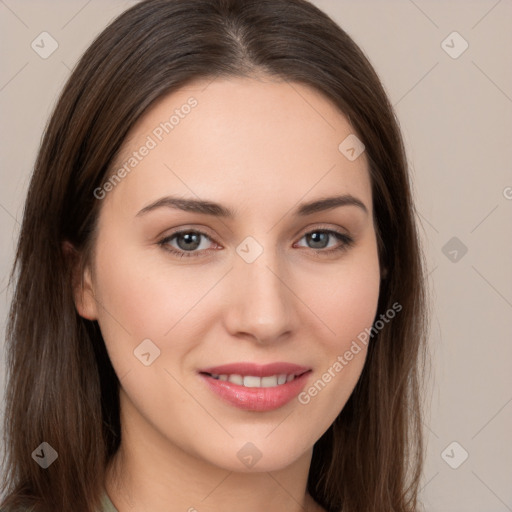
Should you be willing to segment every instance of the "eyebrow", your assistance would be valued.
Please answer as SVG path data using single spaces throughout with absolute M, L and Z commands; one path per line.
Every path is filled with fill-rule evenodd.
M 227 207 L 215 202 L 204 200 L 188 199 L 172 196 L 165 196 L 148 205 L 139 211 L 136 216 L 141 216 L 162 207 L 172 208 L 184 211 L 210 215 L 217 217 L 232 219 L 236 216 L 235 212 Z M 368 214 L 368 210 L 364 203 L 357 198 L 349 194 L 341 195 L 327 197 L 300 204 L 295 210 L 294 214 L 301 217 L 322 211 L 344 206 L 356 206 Z

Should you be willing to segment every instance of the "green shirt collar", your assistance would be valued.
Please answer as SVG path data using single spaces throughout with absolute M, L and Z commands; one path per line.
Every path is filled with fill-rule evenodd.
M 116 508 L 115 508 L 108 495 L 105 491 L 104 493 L 101 502 L 101 509 L 97 512 L 118 512 Z

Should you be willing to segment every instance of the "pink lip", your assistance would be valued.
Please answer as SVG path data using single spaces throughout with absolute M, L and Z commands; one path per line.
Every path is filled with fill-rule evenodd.
M 304 387 L 311 369 L 301 366 L 288 363 L 275 363 L 267 365 L 256 365 L 252 363 L 237 363 L 208 368 L 200 371 L 200 376 L 208 386 L 210 390 L 227 402 L 241 409 L 261 412 L 278 409 L 288 403 L 301 392 Z M 250 375 L 262 377 L 283 374 L 293 374 L 298 375 L 290 382 L 270 388 L 258 387 L 251 388 L 212 378 L 209 374 L 219 375 L 224 374 L 238 374 L 244 376 Z
M 241 362 L 206 368 L 198 371 L 201 373 L 206 373 L 218 375 L 228 374 L 229 375 L 236 374 L 244 376 L 255 376 L 262 377 L 274 375 L 285 374 L 289 375 L 292 374 L 298 375 L 308 371 L 310 368 L 290 363 L 282 362 L 271 363 L 264 365 L 260 365 L 248 362 Z

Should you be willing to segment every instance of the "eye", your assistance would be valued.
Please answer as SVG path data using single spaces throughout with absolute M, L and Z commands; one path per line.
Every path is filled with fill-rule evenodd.
M 194 257 L 203 256 L 205 251 L 213 250 L 207 247 L 208 243 L 204 246 L 202 239 L 214 242 L 207 234 L 199 230 L 193 230 L 189 229 L 175 232 L 159 241 L 158 244 L 167 251 L 179 257 Z M 353 245 L 354 241 L 352 237 L 334 230 L 326 229 L 316 229 L 305 234 L 301 239 L 306 239 L 307 243 L 313 245 L 307 248 L 312 250 L 320 256 L 328 255 L 346 250 Z M 329 241 L 334 239 L 339 241 L 338 245 L 329 248 Z M 177 247 L 172 244 L 176 243 Z
M 345 250 L 352 246 L 354 242 L 353 238 L 345 234 L 334 230 L 326 229 L 316 229 L 305 234 L 301 239 L 306 239 L 306 242 L 310 244 L 309 248 L 315 251 L 319 255 L 327 255 Z M 334 238 L 334 239 L 338 240 L 339 244 L 329 248 L 328 242 Z
M 174 233 L 158 242 L 158 244 L 168 251 L 179 257 L 192 257 L 201 256 L 200 252 L 196 251 L 198 249 L 209 250 L 202 245 L 201 237 L 211 241 L 211 238 L 206 234 L 201 231 L 195 230 L 183 230 Z M 178 247 L 172 247 L 171 242 L 175 240 Z

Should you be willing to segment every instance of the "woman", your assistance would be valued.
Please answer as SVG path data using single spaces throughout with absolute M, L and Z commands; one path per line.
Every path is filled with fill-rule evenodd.
M 6 395 L 6 469 L 3 509 L 45 511 L 209 510 L 366 511 L 416 511 L 423 453 L 419 394 L 426 334 L 424 275 L 403 146 L 397 122 L 380 81 L 363 53 L 342 29 L 316 7 L 303 0 L 146 0 L 129 9 L 99 35 L 72 73 L 47 127 L 28 192 L 13 276 L 16 280 L 7 340 L 9 380 Z

